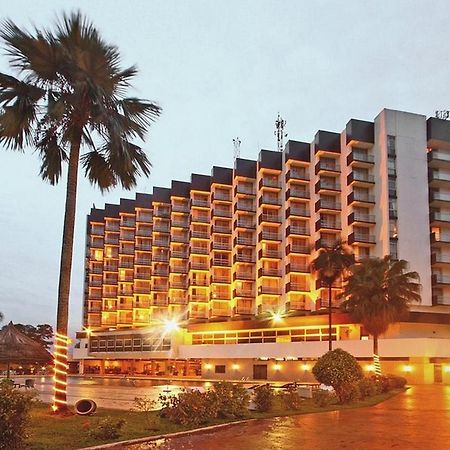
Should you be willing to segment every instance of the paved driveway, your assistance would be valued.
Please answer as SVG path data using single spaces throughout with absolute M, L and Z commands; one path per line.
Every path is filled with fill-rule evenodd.
M 376 406 L 368 408 L 314 414 L 285 418 L 269 419 L 232 427 L 212 433 L 193 435 L 186 437 L 169 439 L 143 445 L 124 447 L 129 450 L 144 450 L 148 449 L 167 450 L 288 450 L 292 449 L 311 450 L 332 450 L 336 449 L 369 450 L 384 450 L 388 449 L 409 450 L 413 449 L 428 450 L 450 450 L 450 386 L 428 386 L 414 386 L 406 392 Z

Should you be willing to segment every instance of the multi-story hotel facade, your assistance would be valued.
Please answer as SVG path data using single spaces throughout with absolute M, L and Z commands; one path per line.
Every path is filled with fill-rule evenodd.
M 261 150 L 257 161 L 236 158 L 234 168 L 212 167 L 211 176 L 192 174 L 190 182 L 172 181 L 170 188 L 154 187 L 151 194 L 137 194 L 134 200 L 122 199 L 119 204 L 91 210 L 87 222 L 85 294 L 83 308 L 83 329 L 74 355 L 83 373 L 240 379 L 311 380 L 310 369 L 315 359 L 327 351 L 328 321 L 325 311 L 329 294 L 309 268 L 318 251 L 340 239 L 346 241 L 358 259 L 388 255 L 407 260 L 422 280 L 422 302 L 412 306 L 409 320 L 391 326 L 379 344 L 383 370 L 404 375 L 412 382 L 450 382 L 450 121 L 385 109 L 371 122 L 351 119 L 341 133 L 318 131 L 312 143 L 288 141 L 283 152 Z M 351 351 L 369 371 L 373 343 L 362 327 L 338 311 L 333 316 L 332 338 L 335 346 Z M 333 288 L 332 304 L 339 306 L 336 296 L 341 286 L 339 281 Z

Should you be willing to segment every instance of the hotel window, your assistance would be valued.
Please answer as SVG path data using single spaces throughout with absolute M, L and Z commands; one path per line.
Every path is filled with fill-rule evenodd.
M 215 365 L 215 373 L 218 374 L 222 374 L 226 373 L 226 366 L 224 365 Z

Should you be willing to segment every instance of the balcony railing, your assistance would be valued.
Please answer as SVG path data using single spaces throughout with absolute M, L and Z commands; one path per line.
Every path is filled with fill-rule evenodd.
M 280 287 L 266 286 L 265 287 L 264 285 L 259 287 L 259 290 L 261 294 L 268 294 L 279 295 L 280 293 Z
M 224 209 L 214 208 L 213 213 L 214 216 L 220 217 L 224 217 L 231 218 L 232 214 L 231 210 L 229 209 Z
M 163 284 L 161 285 L 154 285 L 152 286 L 152 290 L 158 292 L 164 292 L 168 290 L 168 288 L 167 284 Z
M 212 282 L 215 283 L 230 283 L 230 276 L 219 275 L 215 275 L 213 274 L 211 278 Z
M 135 278 L 138 279 L 148 279 L 148 281 L 151 277 L 151 272 L 138 272 L 135 274 Z
M 175 265 L 170 267 L 170 271 L 174 273 L 185 273 L 189 270 L 188 269 L 186 265 Z
M 225 259 L 213 259 L 212 264 L 214 266 L 220 266 L 227 267 L 231 265 L 231 263 L 229 260 Z
M 277 223 L 281 221 L 281 219 L 280 215 L 276 214 L 272 214 L 262 213 L 261 216 L 261 220 L 264 222 L 270 222 Z
M 222 250 L 231 250 L 231 246 L 230 242 L 213 242 L 212 245 L 213 249 Z
M 316 174 L 320 171 L 322 170 L 326 171 L 339 172 L 340 170 L 340 166 L 338 162 L 334 162 L 322 160 L 319 160 L 315 166 L 315 170 Z
M 238 184 L 237 187 L 237 193 L 251 195 L 255 195 L 255 193 L 254 189 L 248 187 L 241 184 Z
M 280 269 L 276 269 L 263 267 L 263 268 L 260 269 L 259 274 L 261 276 L 281 277 L 282 272 Z
M 231 228 L 227 226 L 213 225 L 212 229 L 214 233 L 220 233 L 227 234 L 231 234 Z
M 196 270 L 206 270 L 209 268 L 207 263 L 201 262 L 191 262 L 190 264 L 190 268 Z
M 136 236 L 151 237 L 152 235 L 152 229 L 148 228 L 138 228 L 136 231 Z
M 171 256 L 172 258 L 176 258 L 187 259 L 188 257 L 188 253 L 184 251 L 171 250 Z
M 194 198 L 190 201 L 192 202 L 192 206 L 209 208 L 210 206 L 210 204 L 208 200 L 200 199 L 196 199 Z
M 272 240 L 276 241 L 280 240 L 280 235 L 277 233 L 275 232 L 263 231 L 261 233 L 261 238 L 264 240 Z
M 209 250 L 208 247 L 204 247 L 194 246 L 191 249 L 191 254 L 201 254 L 205 255 L 209 254 Z
M 277 188 L 281 188 L 281 183 L 279 180 L 275 179 L 267 178 L 263 177 L 260 182 L 260 185 L 264 187 L 270 187 Z
M 172 222 L 172 226 L 174 227 L 187 228 L 189 227 L 189 221 L 183 220 L 178 220 L 174 219 Z
M 157 254 L 153 255 L 153 261 L 162 262 L 167 262 L 169 261 L 169 257 L 168 254 Z
M 206 278 L 204 279 L 194 278 L 189 280 L 189 284 L 192 286 L 209 286 L 209 282 Z
M 175 212 L 189 212 L 189 207 L 188 205 L 174 204 L 172 206 L 172 211 Z

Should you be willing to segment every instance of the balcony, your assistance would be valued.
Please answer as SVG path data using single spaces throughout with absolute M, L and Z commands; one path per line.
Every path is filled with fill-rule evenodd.
M 355 171 L 352 171 L 347 177 L 347 185 L 351 185 L 353 184 L 366 186 L 364 185 L 371 185 L 375 183 L 375 177 L 372 175 L 359 173 Z
M 318 231 L 323 229 L 328 230 L 341 230 L 341 225 L 340 221 L 334 220 L 319 219 L 316 223 L 315 226 L 315 230 Z
M 427 153 L 428 160 L 428 164 L 430 168 L 450 168 L 450 154 L 442 152 L 438 150 L 433 150 Z
M 207 255 L 209 254 L 209 250 L 208 247 L 192 246 L 191 249 L 191 254 L 203 255 Z
M 140 286 L 138 286 L 134 288 L 134 293 L 141 294 L 150 294 L 150 286 L 146 287 Z
M 119 236 L 110 234 L 107 234 L 105 237 L 105 244 L 116 245 L 120 244 L 119 243 Z
M 450 276 L 438 274 L 432 274 L 432 284 L 433 286 L 440 285 L 446 285 L 446 286 L 450 285 Z
M 323 210 L 338 211 L 341 209 L 341 203 L 339 200 L 331 201 L 323 199 L 320 199 L 316 202 L 315 207 L 315 211 L 318 212 L 319 210 Z
M 209 239 L 210 235 L 209 235 L 208 231 L 193 229 L 191 232 L 191 236 L 192 238 L 205 239 Z
M 279 233 L 277 232 L 265 231 L 263 231 L 259 233 L 258 238 L 259 241 L 263 240 L 270 241 L 281 241 L 281 237 Z
M 166 277 L 169 275 L 169 271 L 168 268 L 154 268 L 154 269 L 152 273 L 153 276 L 159 276 Z
M 156 223 L 153 228 L 153 231 L 164 233 L 169 233 L 170 231 L 170 227 L 168 224 L 164 224 Z
M 244 185 L 240 184 L 238 184 L 235 191 L 236 191 L 236 194 L 241 194 L 254 196 L 255 195 L 255 190 Z
M 172 212 L 176 212 L 187 213 L 189 212 L 189 205 L 185 204 L 173 204 L 172 207 Z
M 207 302 L 209 301 L 209 297 L 207 295 L 203 294 L 191 294 L 190 296 L 190 300 L 196 302 Z
M 134 228 L 136 224 L 135 225 L 135 220 L 129 219 L 123 219 L 120 225 L 121 227 L 125 227 Z
M 275 214 L 261 213 L 259 216 L 259 222 L 260 224 L 265 222 L 270 223 L 281 223 L 282 221 L 281 217 L 279 214 Z
M 192 215 L 191 220 L 191 222 L 196 223 L 208 223 L 210 222 L 210 218 L 209 215 Z
M 309 173 L 305 168 L 304 170 L 296 168 L 292 168 L 286 172 L 286 181 L 296 180 L 301 181 L 309 181 Z
M 287 254 L 292 254 L 290 253 L 297 254 L 305 254 L 309 255 L 311 252 L 311 248 L 307 245 L 293 244 L 289 244 L 287 247 Z
M 347 165 L 357 164 L 361 166 L 370 166 L 374 164 L 374 156 L 365 152 L 360 152 L 353 150 L 347 157 Z
M 286 192 L 286 200 L 287 200 L 291 198 L 310 199 L 310 195 L 309 190 L 305 189 L 288 188 Z
M 374 235 L 371 235 L 363 233 L 358 233 L 354 232 L 349 235 L 348 240 L 349 245 L 356 243 L 371 244 L 376 244 L 376 239 Z
M 290 206 L 286 211 L 286 217 L 294 216 L 295 217 L 310 217 L 310 213 L 309 206 L 307 209 L 306 207 Z
M 188 258 L 188 254 L 186 251 L 172 250 L 171 252 L 171 256 L 169 257 L 173 258 L 186 259 Z
M 227 259 L 215 258 L 213 258 L 212 262 L 212 266 L 226 267 L 230 267 L 231 265 L 231 261 Z
M 105 226 L 105 231 L 109 231 L 118 232 L 120 229 L 119 224 L 116 220 L 115 222 L 107 222 Z
M 437 191 L 430 191 L 429 196 L 430 206 L 441 207 L 449 207 L 450 199 L 450 195 L 445 194 Z
M 254 280 L 255 278 L 255 276 L 253 272 L 251 271 L 239 271 L 239 270 L 233 274 L 233 280 Z
M 148 280 L 151 278 L 151 272 L 138 272 L 135 274 L 135 278 L 137 279 L 141 279 Z
M 171 236 L 171 241 L 177 243 L 188 243 L 189 239 L 189 237 L 185 235 L 175 235 Z
M 205 208 L 209 208 L 210 206 L 209 200 L 203 199 L 197 199 L 193 198 L 191 201 L 191 206 Z
M 189 280 L 189 282 L 190 286 L 194 286 L 203 287 L 209 286 L 209 280 L 205 278 L 193 278 Z
M 308 292 L 310 291 L 310 287 L 309 283 L 287 282 L 286 287 L 286 292 Z
M 256 208 L 253 202 L 245 202 L 239 201 L 235 204 L 234 209 L 235 212 L 239 210 L 239 211 L 254 212 L 256 211 Z
M 229 242 L 212 242 L 211 247 L 212 245 L 212 249 L 217 250 L 231 251 L 231 243 Z
M 209 268 L 208 263 L 204 262 L 196 262 L 194 261 L 189 263 L 189 269 L 192 270 L 200 270 L 204 271 L 205 270 L 209 270 Z
M 134 266 L 134 265 L 133 261 L 127 260 L 122 260 L 121 262 L 120 260 L 119 266 L 122 268 L 133 268 Z M 136 264 L 141 264 L 137 261 L 139 261 L 139 258 L 136 258 Z M 116 270 L 117 272 L 117 269 Z
M 305 263 L 289 263 L 286 267 L 286 273 L 310 273 L 310 269 L 309 264 Z
M 180 220 L 174 219 L 172 222 L 172 227 L 177 228 L 189 228 L 189 221 L 185 220 Z
M 326 239 L 320 238 L 316 241 L 315 245 L 315 249 L 318 250 L 322 248 L 333 248 L 336 243 L 336 240 Z
M 318 180 L 315 186 L 315 191 L 316 193 L 327 192 L 340 192 L 341 188 L 340 183 L 334 182 L 330 182 L 323 180 Z
M 124 247 L 119 250 L 119 253 L 129 255 L 134 255 L 134 247 Z
M 101 287 L 102 285 L 103 284 L 101 279 L 92 279 L 89 281 L 89 285 L 95 287 Z
M 186 281 L 182 281 L 176 280 L 178 281 L 170 281 L 170 289 L 187 289 L 188 285 Z
M 266 205 L 273 205 L 280 206 L 281 204 L 281 200 L 277 197 L 273 196 L 269 196 L 263 195 L 263 196 L 259 198 L 259 206 Z
M 428 175 L 429 185 L 432 187 L 446 187 L 450 186 L 450 173 L 443 173 L 436 170 L 430 170 Z
M 446 213 L 435 212 L 431 212 L 430 215 L 430 220 L 431 224 L 448 223 L 450 223 L 450 214 Z
M 259 189 L 262 189 L 263 187 L 272 188 L 281 189 L 281 182 L 277 179 L 275 179 L 263 177 L 260 181 L 259 184 Z
M 159 292 L 166 292 L 168 289 L 168 285 L 166 284 L 156 284 L 152 286 L 152 291 Z
M 217 275 L 213 274 L 211 277 L 211 281 L 212 283 L 216 283 L 229 284 L 230 282 L 230 276 L 222 275 Z
M 242 219 L 237 219 L 239 220 L 235 221 L 235 226 L 236 228 L 253 229 L 256 227 L 253 221 Z
M 348 225 L 356 224 L 360 223 L 365 224 L 375 224 L 375 216 L 358 212 L 352 212 L 348 217 Z
M 184 274 L 182 273 L 187 273 L 188 271 L 187 265 L 175 265 L 170 267 L 170 272 L 175 273 L 179 273 Z
M 149 240 L 149 243 L 140 243 L 136 244 L 136 250 L 141 251 L 150 251 L 152 248 L 152 246 Z
M 232 201 L 231 194 L 232 193 L 218 192 L 213 192 L 212 197 L 213 201 L 219 201 L 230 202 Z
M 168 299 L 166 298 L 157 298 L 152 300 L 152 306 L 167 306 L 168 302 Z
M 88 295 L 89 299 L 101 299 L 102 297 L 102 293 L 98 292 L 90 292 Z M 110 295 L 111 297 L 115 297 L 117 295 Z M 103 295 L 106 297 L 108 297 L 108 295 Z
M 175 296 L 169 298 L 169 303 L 172 304 L 186 305 L 188 301 L 188 298 L 185 296 Z
M 324 160 L 320 160 L 316 163 L 315 168 L 315 173 L 316 175 L 320 173 L 321 172 L 329 172 L 335 174 L 340 172 L 340 166 L 337 160 L 332 162 Z
M 282 275 L 282 270 L 280 269 L 276 269 L 264 267 L 263 267 L 258 270 L 258 278 L 265 276 L 268 277 L 281 277 Z
M 153 215 L 150 213 L 145 213 L 142 212 L 138 213 L 136 220 L 138 222 L 148 223 L 152 223 L 153 219 Z
M 280 287 L 272 286 L 267 286 L 263 285 L 258 288 L 258 293 L 260 294 L 279 295 L 280 295 Z
M 280 259 L 281 257 L 281 251 L 277 250 L 260 249 L 258 254 L 259 258 L 265 258 L 276 259 Z
M 118 265 L 107 265 L 104 267 L 104 271 L 106 272 L 117 272 L 118 270 Z M 95 269 L 94 273 L 102 273 L 103 271 L 101 271 L 97 272 L 98 269 Z
M 103 248 L 103 240 L 97 239 L 91 241 L 91 248 Z
M 309 227 L 305 226 L 293 225 L 289 225 L 286 230 L 286 236 L 309 236 L 310 232 Z
M 233 243 L 235 247 L 237 245 L 248 246 L 255 246 L 255 242 L 253 238 L 251 237 L 241 237 L 239 236 L 235 238 Z
M 154 215 L 155 217 L 168 218 L 170 217 L 170 210 L 168 209 L 164 209 L 158 208 L 154 213 Z
M 254 263 L 255 261 L 254 257 L 251 255 L 247 254 L 243 254 L 237 253 L 234 258 L 236 263 L 237 262 L 250 263 Z
M 153 257 L 153 261 L 160 262 L 167 262 L 169 261 L 169 257 L 168 254 L 154 254 Z
M 226 209 L 214 208 L 213 212 L 213 216 L 218 217 L 232 218 L 232 214 L 231 209 Z
M 371 194 L 360 193 L 353 191 L 347 197 L 347 201 L 348 205 L 350 205 L 354 203 L 369 204 L 374 204 L 375 202 L 375 196 Z
M 435 244 L 435 246 L 439 246 L 440 244 L 447 245 L 445 244 L 450 244 L 450 234 L 440 233 L 431 233 L 431 243 L 432 245 Z
M 232 232 L 231 227 L 227 226 L 215 225 L 213 225 L 212 229 L 213 233 L 224 234 L 231 234 Z
M 233 297 L 253 298 L 255 297 L 255 293 L 254 289 L 247 289 L 241 288 L 239 289 L 235 289 L 233 292 Z
M 91 273 L 96 274 L 102 274 L 103 270 L 103 269 L 104 268 L 95 266 L 90 269 L 90 271 Z M 117 269 L 116 270 L 117 272 Z
M 215 292 L 211 292 L 210 296 L 210 300 L 229 300 L 231 299 L 230 294 L 229 292 L 225 292 L 217 291 Z
M 240 306 L 236 306 L 234 309 L 234 314 L 237 315 L 253 315 L 253 309 L 252 307 Z
M 431 256 L 431 264 L 434 265 L 445 265 L 450 264 L 450 255 L 445 255 L 434 253 L 432 253 Z

